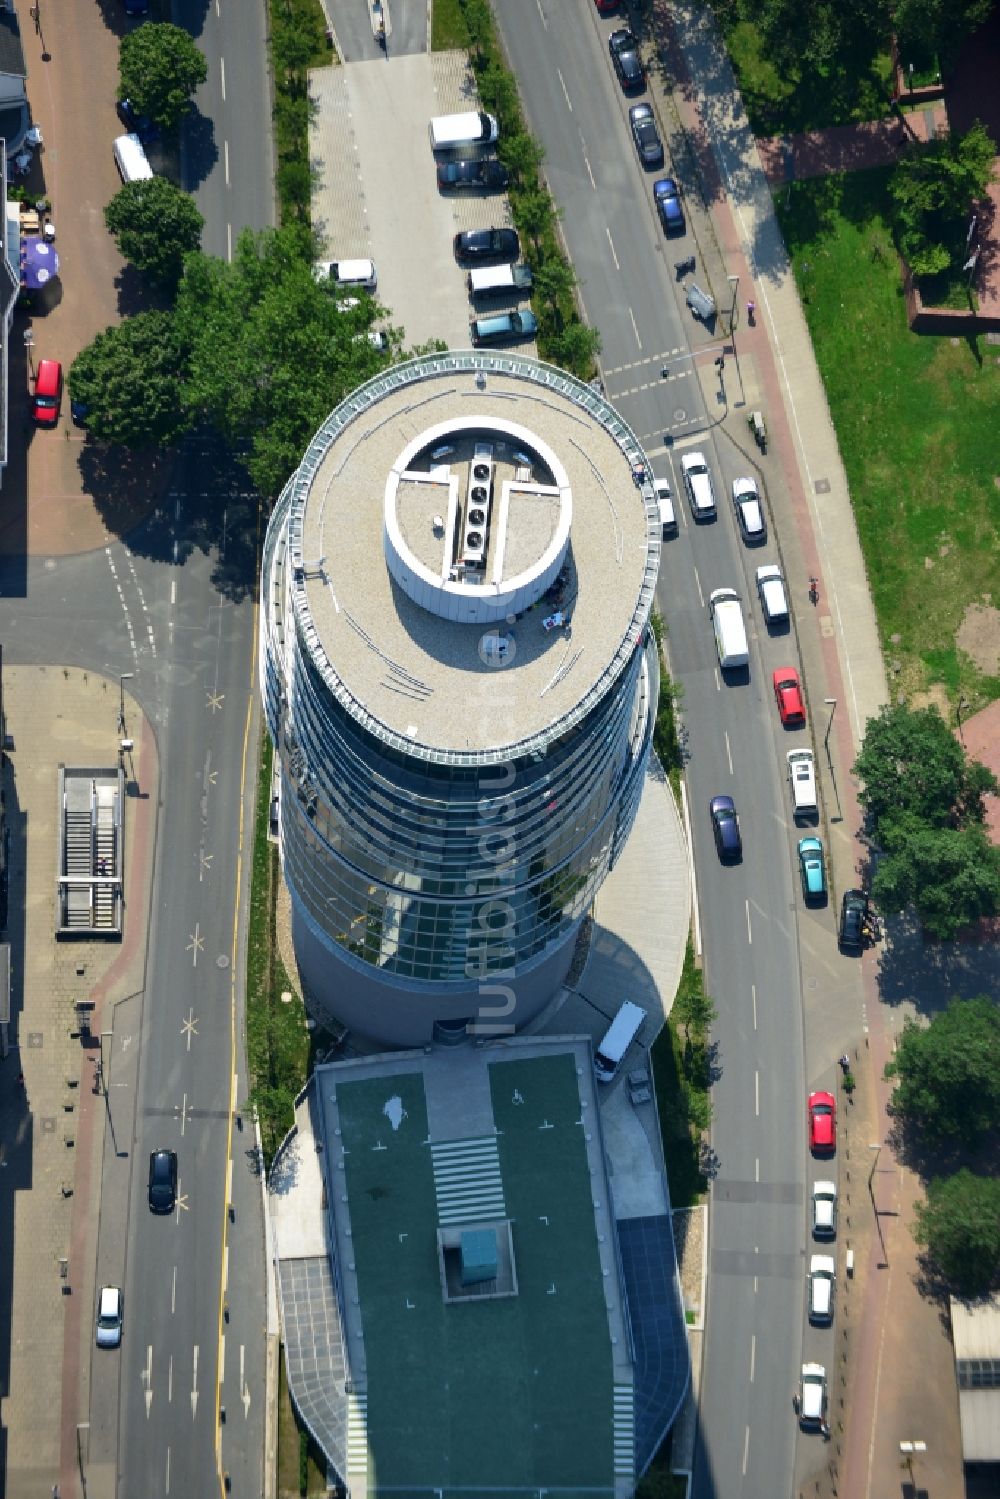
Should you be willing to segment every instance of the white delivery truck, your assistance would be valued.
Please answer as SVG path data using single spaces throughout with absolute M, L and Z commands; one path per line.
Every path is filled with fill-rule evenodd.
M 797 749 L 786 752 L 789 782 L 794 816 L 814 814 L 818 811 L 814 757 L 812 751 L 807 749 Z
M 468 111 L 432 118 L 429 125 L 430 144 L 434 152 L 452 152 L 493 144 L 498 140 L 499 128 L 497 119 L 488 113 L 477 111 Z
M 597 1080 L 609 1083 L 614 1077 L 631 1044 L 637 1036 L 646 1017 L 646 1013 L 642 1007 L 630 1001 L 624 1001 L 595 1052 L 594 1059 L 594 1068 Z
M 738 593 L 732 588 L 715 589 L 710 595 L 709 606 L 712 617 L 720 667 L 724 670 L 744 668 L 750 663 L 747 639 Z

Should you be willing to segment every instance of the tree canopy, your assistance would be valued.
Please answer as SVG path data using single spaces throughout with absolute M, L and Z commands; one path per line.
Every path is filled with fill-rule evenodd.
M 934 1179 L 928 1185 L 926 1202 L 918 1203 L 914 1238 L 927 1249 L 929 1257 L 954 1294 L 971 1299 L 980 1297 L 995 1288 L 1000 1272 L 1000 1180 L 975 1174 L 964 1168 L 951 1177 Z
M 858 796 L 877 840 L 881 841 L 886 827 L 909 813 L 929 827 L 958 827 L 985 821 L 984 794 L 1000 790 L 995 776 L 978 762 L 968 760 L 964 749 L 934 707 L 919 709 L 899 705 L 883 707 L 878 716 L 868 720 L 861 750 L 853 768 L 863 784 Z
M 926 1026 L 907 1017 L 893 1059 L 885 1066 L 885 1077 L 897 1081 L 892 1100 L 893 1113 L 908 1120 L 929 1141 L 964 1140 L 974 1144 L 976 1138 L 994 1130 L 1000 1110 L 1000 1006 L 986 995 L 966 1000 L 956 998 Z
M 885 911 L 897 914 L 912 905 L 927 936 L 940 940 L 950 940 L 980 918 L 995 915 L 1000 909 L 1000 850 L 993 845 L 983 828 L 975 823 L 961 828 L 928 826 L 910 813 L 886 826 L 882 838 L 882 853 L 871 884 L 874 901 Z
M 186 255 L 198 249 L 204 221 L 191 196 L 162 176 L 125 183 L 104 209 L 105 221 L 123 256 L 166 287 L 173 289 L 179 281 Z
M 896 0 L 894 8 L 894 24 L 903 54 L 902 59 L 904 66 L 910 61 L 927 64 L 934 58 L 945 61 L 954 55 L 965 36 L 988 19 L 996 0 Z
M 146 22 L 125 35 L 120 42 L 118 98 L 129 98 L 137 110 L 167 130 L 174 128 L 190 108 L 194 91 L 207 78 L 207 62 L 188 32 L 170 23 Z
M 198 253 L 188 258 L 178 293 L 176 316 L 189 359 L 183 399 L 190 412 L 208 418 L 231 441 L 251 444 L 247 468 L 264 495 L 276 496 L 301 459 L 308 442 L 332 409 L 348 392 L 383 367 L 389 355 L 373 346 L 368 335 L 383 310 L 363 292 L 340 298 L 334 286 L 317 281 L 312 272 L 313 239 L 294 224 L 278 230 L 244 231 L 237 240 L 231 264 Z M 401 338 L 396 330 L 388 330 L 389 352 L 398 350 Z
M 973 201 L 984 196 L 992 174 L 998 148 L 983 124 L 977 121 L 964 136 L 946 135 L 927 145 L 913 143 L 890 177 L 889 190 L 894 206 L 896 236 L 899 250 L 916 276 L 930 276 L 954 266 L 966 248 L 965 231 Z
M 181 377 L 184 365 L 184 350 L 173 315 L 163 311 L 141 313 L 99 333 L 92 343 L 80 352 L 70 369 L 68 380 L 71 399 L 87 407 L 86 426 L 97 439 L 136 449 L 173 442 L 188 425 L 181 403 Z

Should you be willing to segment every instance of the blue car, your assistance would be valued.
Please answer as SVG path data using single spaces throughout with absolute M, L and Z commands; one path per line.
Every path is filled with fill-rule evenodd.
M 809 836 L 801 839 L 798 844 L 798 852 L 803 894 L 806 901 L 823 900 L 827 897 L 827 890 L 823 847 L 820 839 L 814 836 Z
M 715 842 L 720 862 L 739 861 L 742 857 L 742 843 L 739 819 L 732 796 L 719 795 L 711 799 L 709 808 Z
M 147 116 L 137 111 L 131 99 L 127 97 L 117 101 L 116 108 L 120 120 L 127 131 L 136 134 L 144 146 L 156 139 L 159 134 L 159 130 L 155 123 Z
M 678 188 L 673 178 L 664 178 L 656 181 L 653 186 L 654 202 L 660 219 L 667 234 L 685 233 L 686 225 Z

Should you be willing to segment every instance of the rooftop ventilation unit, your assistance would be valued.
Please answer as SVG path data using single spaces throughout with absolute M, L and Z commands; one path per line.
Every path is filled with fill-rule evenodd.
M 493 449 L 491 444 L 480 443 L 475 446 L 471 467 L 469 487 L 467 496 L 465 525 L 462 554 L 462 560 L 467 567 L 481 569 L 485 566 L 493 481 Z

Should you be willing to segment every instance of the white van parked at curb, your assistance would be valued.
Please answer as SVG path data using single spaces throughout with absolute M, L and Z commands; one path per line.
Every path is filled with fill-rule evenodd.
M 118 136 L 113 143 L 113 155 L 123 182 L 127 184 L 135 181 L 151 179 L 154 175 L 142 143 L 138 135 L 133 132 Z
M 812 751 L 807 749 L 797 749 L 786 752 L 788 775 L 794 815 L 810 814 L 818 812 L 814 758 Z
M 732 588 L 715 589 L 709 596 L 709 606 L 712 617 L 720 666 L 724 671 L 746 667 L 749 663 L 748 643 L 738 593 Z
M 638 1034 L 646 1017 L 646 1010 L 630 1001 L 624 1001 L 594 1054 L 594 1068 L 597 1079 L 602 1082 L 610 1082 L 614 1077 L 631 1044 Z

